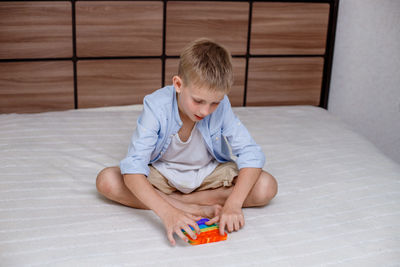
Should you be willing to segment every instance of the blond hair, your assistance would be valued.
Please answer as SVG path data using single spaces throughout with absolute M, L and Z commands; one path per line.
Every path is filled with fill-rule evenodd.
M 204 38 L 200 38 L 188 44 L 181 53 L 178 72 L 178 76 L 182 79 L 184 85 L 204 86 L 213 91 L 222 91 L 226 94 L 229 93 L 233 83 L 233 74 L 231 56 L 227 49 L 211 40 Z

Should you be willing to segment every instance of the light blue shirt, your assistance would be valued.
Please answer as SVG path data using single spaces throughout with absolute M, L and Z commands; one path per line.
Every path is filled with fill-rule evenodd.
M 167 149 L 173 136 L 178 132 L 182 125 L 179 114 L 175 89 L 173 86 L 166 86 L 145 97 L 143 104 L 143 110 L 137 121 L 137 127 L 131 139 L 127 155 L 120 163 L 121 174 L 140 174 L 149 175 L 149 169 L 148 165 L 160 159 Z M 265 161 L 265 156 L 260 147 L 255 142 L 246 128 L 235 115 L 232 110 L 228 97 L 226 95 L 215 111 L 197 123 L 196 126 L 201 133 L 207 146 L 208 151 L 218 162 L 222 163 L 230 161 L 235 161 L 239 169 L 248 167 L 255 168 L 263 168 Z

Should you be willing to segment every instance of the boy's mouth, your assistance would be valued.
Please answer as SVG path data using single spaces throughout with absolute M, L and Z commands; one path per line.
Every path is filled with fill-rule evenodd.
M 205 117 L 202 117 L 195 115 L 195 118 L 199 120 L 201 120 Z

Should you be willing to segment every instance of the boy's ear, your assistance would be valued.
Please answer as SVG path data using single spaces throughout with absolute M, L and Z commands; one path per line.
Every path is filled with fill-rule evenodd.
M 175 77 L 174 75 L 172 79 L 173 83 L 173 84 L 177 93 L 180 93 L 181 91 L 182 86 L 183 84 L 182 79 L 178 76 L 175 75 Z

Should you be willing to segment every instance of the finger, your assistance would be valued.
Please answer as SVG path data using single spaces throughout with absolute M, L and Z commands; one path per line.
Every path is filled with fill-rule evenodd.
M 200 229 L 196 221 L 200 220 L 203 217 L 197 216 L 195 216 L 191 214 L 187 214 L 189 215 L 188 217 L 192 218 L 192 221 L 189 221 L 188 224 L 192 226 L 195 230 L 195 231 L 198 235 L 200 233 Z
M 245 217 L 241 216 L 240 221 L 240 228 L 243 228 L 245 224 L 244 218 Z
M 225 231 L 226 223 L 224 218 L 221 218 L 219 225 L 219 231 L 221 236 L 225 235 Z
M 231 233 L 233 230 L 233 221 L 232 220 L 228 220 L 227 225 L 228 232 Z
M 173 233 L 172 231 L 168 231 L 167 236 L 169 241 L 172 246 L 175 246 L 176 243 L 173 237 Z
M 191 220 L 187 220 L 186 224 L 188 224 L 185 227 L 189 228 L 189 226 L 192 227 L 191 230 L 190 228 L 190 232 L 193 232 L 193 230 L 192 230 L 193 227 L 195 233 L 194 234 L 198 233 L 196 234 L 200 233 L 200 229 L 198 225 L 195 221 Z M 184 228 L 185 230 L 186 232 L 186 228 Z
M 182 231 L 180 230 L 182 229 L 179 229 L 175 230 L 175 232 L 178 236 L 180 238 L 186 243 L 189 241 L 188 237 L 184 235 Z M 187 233 L 189 232 L 187 231 L 186 231 Z M 191 232 L 190 230 L 189 234 Z
M 195 233 L 200 234 L 200 229 L 197 223 L 196 222 L 193 222 L 189 224 L 194 228 L 195 232 Z
M 197 237 L 195 232 L 187 225 L 186 225 L 182 228 L 192 239 L 196 239 Z
M 185 218 L 185 220 L 186 224 L 191 226 L 198 235 L 200 233 L 200 229 L 199 226 L 196 221 L 188 219 L 187 218 L 191 218 L 195 218 L 196 217 L 189 213 L 188 212 L 186 220 Z M 191 228 L 190 231 L 190 232 L 194 232 L 193 231 Z M 189 228 L 190 227 L 186 226 L 187 227 Z M 186 229 L 185 231 L 187 232 Z
M 205 223 L 207 225 L 211 225 L 218 222 L 219 220 L 219 216 L 215 216 L 215 217 Z
M 191 219 L 197 221 L 201 219 L 203 217 L 199 216 L 189 213 L 187 213 L 187 216 Z
M 222 211 L 222 206 L 220 205 L 216 205 L 216 207 L 215 211 L 214 216 L 220 215 Z
M 239 220 L 236 219 L 233 224 L 234 230 L 237 231 L 240 229 L 240 224 Z

